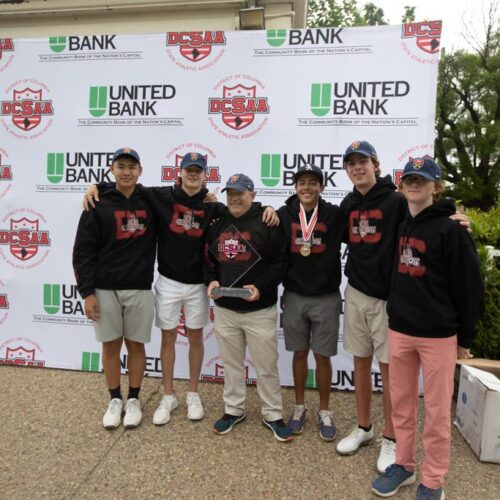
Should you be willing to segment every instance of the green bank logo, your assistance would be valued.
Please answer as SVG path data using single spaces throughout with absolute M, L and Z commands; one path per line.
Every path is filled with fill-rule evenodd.
M 261 180 L 264 185 L 268 187 L 274 187 L 280 182 L 281 178 L 280 166 L 281 166 L 281 154 L 261 154 Z
M 313 83 L 311 86 L 311 95 L 310 104 L 312 113 L 316 116 L 321 117 L 325 116 L 330 111 L 332 100 L 332 87 L 331 83 Z
M 83 371 L 98 372 L 100 365 L 100 354 L 97 352 L 82 352 L 81 366 L 81 370 Z
M 54 184 L 58 184 L 63 179 L 64 175 L 64 153 L 47 153 L 47 178 L 50 183 Z
M 90 114 L 94 117 L 99 117 L 103 116 L 106 112 L 107 108 L 108 88 L 105 86 L 95 86 L 90 87 L 89 96 L 89 110 Z
M 56 284 L 43 284 L 43 306 L 45 311 L 49 314 L 55 314 L 58 312 L 61 305 L 61 289 L 60 285 Z
M 64 35 L 59 37 L 50 37 L 49 40 L 49 45 L 52 52 L 59 53 L 65 50 L 67 41 L 67 39 Z
M 317 387 L 315 374 L 315 370 L 313 369 L 308 369 L 307 373 L 306 384 L 305 383 L 306 388 L 315 388 Z
M 267 30 L 267 41 L 270 46 L 274 47 L 278 47 L 282 45 L 283 45 L 286 40 L 286 36 L 287 34 L 286 30 Z
M 112 157 L 113 153 L 105 152 L 48 152 L 46 162 L 46 177 L 48 181 L 52 186 L 47 186 L 51 192 L 57 192 L 80 191 L 86 189 L 84 185 L 102 182 L 111 182 L 109 167 L 112 161 Z M 45 186 L 39 186 L 40 190 L 46 191 Z

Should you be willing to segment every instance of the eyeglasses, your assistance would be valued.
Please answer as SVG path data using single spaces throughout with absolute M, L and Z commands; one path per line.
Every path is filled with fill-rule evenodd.
M 431 182 L 431 181 L 419 175 L 409 175 L 402 178 L 402 183 L 406 185 L 416 184 L 419 185 L 423 185 L 428 183 Z

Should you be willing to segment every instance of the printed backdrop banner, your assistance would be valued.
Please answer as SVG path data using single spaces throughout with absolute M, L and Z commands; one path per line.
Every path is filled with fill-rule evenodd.
M 258 201 L 279 208 L 294 191 L 292 174 L 308 161 L 324 170 L 326 199 L 338 204 L 352 188 L 342 166 L 342 152 L 355 140 L 366 139 L 376 146 L 384 174 L 390 174 L 396 179 L 408 157 L 433 153 L 434 116 L 441 21 L 431 21 L 397 26 L 244 32 L 174 32 L 146 35 L 68 36 L 33 39 L 0 39 L 0 363 L 92 371 L 102 371 L 100 349 L 74 284 L 71 255 L 83 193 L 89 184 L 112 179 L 108 169 L 112 152 L 125 145 L 139 150 L 144 168 L 143 185 L 169 185 L 178 178 L 180 158 L 188 151 L 197 151 L 208 157 L 208 189 L 220 188 L 231 174 L 245 172 L 255 181 Z M 211 324 L 204 333 L 206 351 L 201 377 L 207 381 L 223 381 L 224 371 Z M 335 388 L 352 388 L 352 358 L 342 350 L 343 335 L 340 331 L 339 354 L 333 358 Z M 279 365 L 282 384 L 292 386 L 291 355 L 284 350 L 280 298 L 277 330 L 280 354 Z M 176 378 L 188 378 L 187 340 L 182 317 L 178 328 Z M 160 376 L 160 333 L 156 328 L 147 350 L 147 374 Z M 252 384 L 256 377 L 250 356 L 246 361 L 247 380 Z M 377 367 L 374 362 L 374 389 L 382 387 Z M 307 385 L 314 386 L 313 357 Z

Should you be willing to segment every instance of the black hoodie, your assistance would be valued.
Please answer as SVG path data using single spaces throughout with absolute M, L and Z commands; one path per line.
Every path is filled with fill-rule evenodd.
M 206 203 L 202 202 L 209 190 L 204 189 L 192 196 L 188 196 L 180 186 L 145 187 L 138 183 L 137 189 L 140 194 L 149 205 L 157 218 L 158 224 L 158 270 L 161 275 L 179 282 L 189 284 L 196 284 L 203 283 L 202 264 L 206 230 L 213 219 L 218 217 L 223 213 L 224 205 L 220 203 Z M 97 186 L 100 191 L 116 184 L 100 182 Z
M 468 349 L 476 335 L 477 323 L 484 309 L 484 290 L 479 268 L 479 261 L 474 244 L 465 228 L 450 220 L 449 216 L 455 213 L 455 206 L 451 200 L 441 200 L 428 207 L 414 217 L 409 214 L 399 227 L 398 242 L 388 304 L 389 325 L 391 329 L 408 335 L 420 337 L 443 338 L 458 334 L 458 345 Z
M 138 186 L 140 193 L 150 205 L 158 219 L 158 270 L 161 275 L 179 282 L 190 284 L 203 283 L 202 262 L 207 229 L 212 220 L 223 213 L 224 205 L 220 203 L 204 203 L 203 200 L 209 190 L 203 189 L 198 193 L 189 197 L 180 186 L 158 187 L 147 188 L 142 186 Z
M 379 179 L 366 195 L 362 195 L 356 188 L 342 201 L 340 207 L 344 211 L 347 223 L 345 239 L 348 245 L 348 255 L 345 271 L 349 284 L 366 295 L 384 300 L 388 298 L 390 286 L 391 273 L 398 226 L 403 219 L 407 211 L 407 202 L 400 193 L 395 192 L 396 188 L 389 175 Z
M 216 221 L 209 231 L 205 251 L 204 277 L 207 285 L 216 280 L 224 287 L 230 286 L 239 287 L 249 284 L 253 284 L 259 289 L 260 295 L 259 300 L 251 302 L 240 298 L 222 297 L 215 300 L 216 305 L 239 312 L 260 310 L 273 305 L 277 302 L 277 290 L 284 277 L 287 267 L 286 247 L 284 237 L 279 228 L 266 226 L 262 221 L 263 208 L 260 203 L 254 202 L 248 212 L 237 218 L 233 217 L 226 207 L 223 217 Z M 259 260 L 255 257 L 261 256 Z
M 289 267 L 283 282 L 284 288 L 302 295 L 317 295 L 338 292 L 341 281 L 341 267 L 340 248 L 342 241 L 344 222 L 344 215 L 340 208 L 327 202 L 320 197 L 318 204 L 318 219 L 312 237 L 311 255 L 305 257 L 300 254 L 302 235 L 299 215 L 300 205 L 297 195 L 293 195 L 286 201 L 286 205 L 280 208 L 277 212 L 280 218 L 280 226 L 285 236 L 289 262 Z M 313 212 L 307 213 L 308 219 Z
M 137 190 L 128 199 L 112 186 L 101 191 L 101 201 L 94 210 L 82 213 L 78 227 L 73 252 L 73 264 L 78 290 L 83 298 L 94 293 L 96 288 L 111 290 L 137 289 L 146 290 L 152 287 L 157 235 L 156 226 L 150 209 Z

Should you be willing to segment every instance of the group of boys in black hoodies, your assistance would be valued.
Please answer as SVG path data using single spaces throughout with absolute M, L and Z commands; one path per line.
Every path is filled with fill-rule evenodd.
M 327 297 L 330 311 L 337 319 L 341 308 L 335 304 L 340 283 L 340 245 L 342 238 L 348 243 L 349 253 L 346 269 L 349 290 L 346 294 L 346 314 L 345 337 L 351 329 L 353 339 L 359 334 L 356 330 L 361 318 L 370 316 L 370 312 L 359 306 L 361 302 L 376 311 L 377 324 L 367 321 L 367 330 L 356 340 L 346 339 L 346 350 L 354 354 L 356 399 L 358 410 L 358 427 L 338 444 L 337 451 L 342 454 L 353 454 L 362 445 L 373 441 L 373 431 L 370 421 L 371 365 L 373 352 L 379 359 L 384 385 L 388 386 L 387 367 L 387 343 L 385 337 L 369 336 L 387 329 L 386 303 L 390 289 L 390 278 L 396 245 L 397 228 L 407 212 L 406 202 L 388 176 L 382 179 L 374 147 L 365 141 L 354 141 L 347 150 L 343 160 L 347 173 L 354 185 L 353 192 L 341 203 L 341 209 L 324 201 L 319 194 L 323 188 L 323 176 L 321 170 L 313 166 L 302 167 L 295 177 L 297 194 L 291 197 L 279 211 L 281 222 L 287 245 L 289 267 L 284 279 L 284 327 L 286 348 L 294 352 L 294 378 L 297 404 L 287 427 L 298 435 L 303 429 L 306 411 L 303 401 L 303 388 L 307 374 L 307 357 L 310 348 L 314 352 L 317 366 L 317 377 L 320 395 L 320 411 L 318 417 L 321 437 L 326 440 L 334 440 L 336 431 L 328 404 L 331 373 L 330 357 L 336 353 L 328 350 L 311 327 L 315 313 L 312 306 L 300 311 L 297 305 L 310 299 L 313 306 L 318 297 Z M 187 241 L 185 247 L 178 241 L 168 242 L 169 235 L 160 236 L 159 270 L 185 281 L 191 278 L 169 259 L 161 259 L 161 248 L 169 248 L 170 253 L 175 245 L 181 259 L 190 254 L 195 255 L 190 270 L 198 276 L 195 267 L 201 272 L 201 252 Z M 384 392 L 385 434 L 386 449 L 383 444 L 377 465 L 380 471 L 395 460 L 394 434 L 392 429 L 389 390 Z M 183 197 L 183 193 L 153 191 L 141 191 L 159 216 L 176 206 L 175 197 Z M 319 189 L 314 206 L 307 206 L 307 191 L 304 206 L 299 198 L 299 182 L 301 178 L 317 182 Z M 266 284 L 272 277 L 256 273 L 259 269 L 258 262 L 252 275 L 263 291 L 258 300 L 267 300 L 270 304 L 276 302 L 276 282 L 269 287 L 270 294 L 266 293 Z M 219 307 L 241 311 L 252 310 L 252 303 L 228 297 L 219 297 Z M 188 217 L 184 214 L 184 222 L 196 213 L 204 195 L 199 191 L 197 200 L 178 200 L 182 206 L 190 205 Z M 336 344 L 338 320 L 330 322 L 330 335 Z M 188 229 L 183 221 L 184 232 L 200 230 L 200 226 L 191 225 Z M 319 316 L 325 324 L 329 319 L 320 316 L 329 308 L 323 304 Z M 210 220 L 220 209 L 216 205 Z M 248 234 L 259 235 L 252 227 Z M 232 282 L 227 275 L 223 281 Z M 368 333 L 368 341 L 361 337 Z M 392 321 L 398 322 L 396 313 Z M 173 221 L 171 213 L 166 218 Z M 193 276 L 194 284 L 198 278 Z

